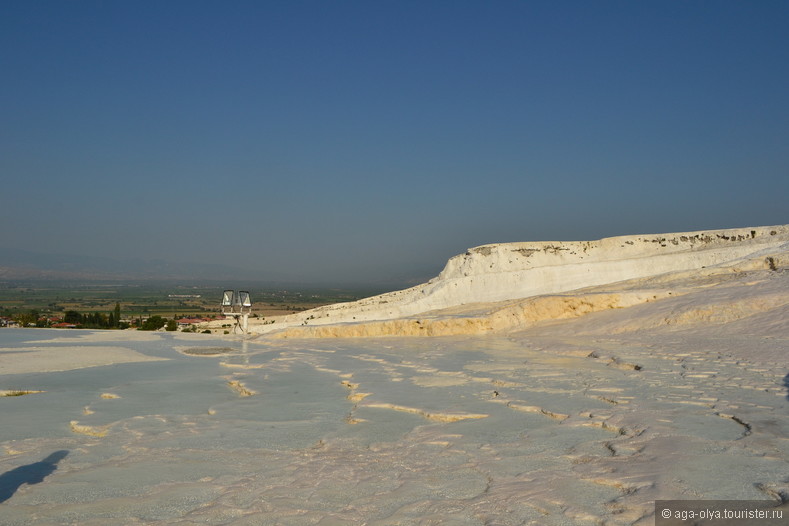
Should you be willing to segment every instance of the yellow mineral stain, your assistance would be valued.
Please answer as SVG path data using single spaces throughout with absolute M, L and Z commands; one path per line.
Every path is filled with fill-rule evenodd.
M 110 426 L 93 426 L 83 425 L 79 424 L 77 420 L 70 421 L 70 427 L 73 432 L 79 434 L 90 436 L 99 437 L 103 437 L 107 435 Z
M 234 390 L 242 397 L 252 396 L 258 393 L 247 388 L 242 382 L 235 380 L 228 381 L 228 385 Z
M 430 420 L 448 423 L 471 419 L 480 419 L 490 416 L 486 414 L 468 413 L 443 413 L 429 412 L 421 409 L 387 403 L 371 403 L 363 405 L 365 407 L 374 408 L 389 409 L 418 415 Z

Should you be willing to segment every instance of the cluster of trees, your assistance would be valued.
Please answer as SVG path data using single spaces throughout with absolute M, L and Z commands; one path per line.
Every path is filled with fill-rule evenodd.
M 168 331 L 178 331 L 178 325 L 175 319 L 170 319 L 157 315 L 152 315 L 145 320 L 141 318 L 130 323 L 126 321 L 121 321 L 120 304 L 116 303 L 114 310 L 108 313 L 97 312 L 81 313 L 75 310 L 68 310 L 64 312 L 62 321 L 68 324 L 87 329 L 125 329 L 135 326 L 140 330 L 149 331 L 154 331 L 164 328 Z M 11 318 L 23 327 L 51 327 L 50 318 L 41 314 L 38 310 L 34 309 L 26 312 L 17 312 L 7 317 Z M 198 332 L 195 327 L 182 329 L 186 332 Z
M 64 317 L 64 322 L 78 325 L 83 328 L 98 329 L 114 329 L 112 328 L 124 329 L 130 327 L 129 323 L 120 321 L 120 305 L 116 304 L 115 310 L 109 314 L 105 314 L 98 312 L 84 314 L 74 311 L 66 311 Z M 175 320 L 168 320 L 159 315 L 152 315 L 144 321 L 140 320 L 138 329 L 146 331 L 155 331 L 165 327 L 169 331 L 174 331 L 178 328 Z
M 155 331 L 160 329 L 165 326 L 167 331 L 173 331 L 177 329 L 177 325 L 175 320 L 168 320 L 158 315 L 153 315 L 140 324 L 139 330 L 150 331 Z
M 19 313 L 12 313 L 6 312 L 4 315 L 11 318 L 21 326 L 24 327 L 34 326 L 39 327 L 46 327 L 47 322 L 36 309 L 31 309 L 30 311 Z
M 63 322 L 71 324 L 78 325 L 84 328 L 101 329 L 124 329 L 129 327 L 129 324 L 121 321 L 120 314 L 120 304 L 116 303 L 114 310 L 108 314 L 97 312 L 82 314 L 73 310 L 65 311 Z

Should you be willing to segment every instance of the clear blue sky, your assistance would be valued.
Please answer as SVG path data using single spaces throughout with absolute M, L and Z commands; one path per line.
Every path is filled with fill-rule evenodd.
M 480 244 L 511 241 L 594 239 L 606 236 L 789 223 L 789 1 L 292 1 L 6 1 L 0 1 L 0 216 L 3 246 L 44 252 L 209 262 L 226 261 L 260 271 L 260 278 L 366 282 L 434 276 L 450 256 Z

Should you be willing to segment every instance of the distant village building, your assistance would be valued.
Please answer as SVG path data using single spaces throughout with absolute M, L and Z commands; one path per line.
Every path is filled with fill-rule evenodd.
M 187 318 L 186 317 L 176 320 L 179 327 L 186 327 L 192 325 L 196 325 L 205 322 L 210 321 L 210 318 Z

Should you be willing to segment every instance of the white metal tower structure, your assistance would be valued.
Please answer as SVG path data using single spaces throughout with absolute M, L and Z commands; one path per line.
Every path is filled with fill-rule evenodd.
M 232 317 L 235 319 L 234 334 L 239 328 L 245 335 L 248 331 L 248 318 L 251 311 L 252 304 L 250 295 L 248 291 L 243 291 L 225 290 L 222 297 L 221 310 L 223 315 L 227 317 Z

